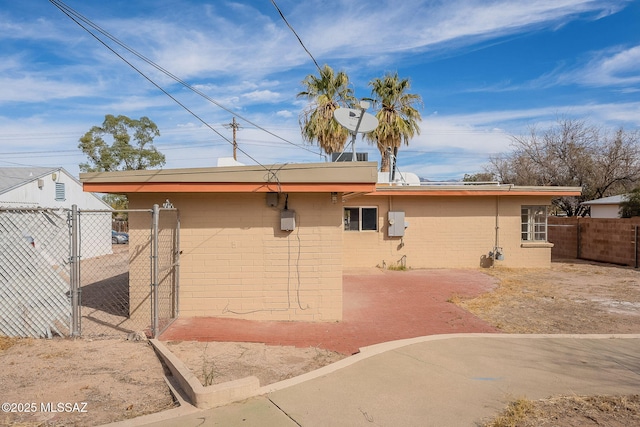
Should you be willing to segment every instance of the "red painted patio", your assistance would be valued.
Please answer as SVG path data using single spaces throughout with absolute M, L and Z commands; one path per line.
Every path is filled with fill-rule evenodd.
M 447 301 L 453 296 L 472 297 L 491 290 L 495 285 L 495 279 L 477 270 L 450 270 L 446 269 L 395 271 L 377 270 L 347 271 L 343 278 L 343 320 L 339 322 L 303 322 L 257 321 L 214 317 L 178 318 L 159 338 L 164 341 L 180 340 L 248 342 L 258 342 L 270 345 L 291 345 L 299 347 L 318 347 L 346 354 L 358 353 L 359 348 L 383 342 L 435 334 L 500 332 L 489 324 Z

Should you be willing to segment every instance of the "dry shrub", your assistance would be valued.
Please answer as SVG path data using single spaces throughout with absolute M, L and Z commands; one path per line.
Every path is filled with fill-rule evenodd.
M 559 396 L 533 401 L 525 399 L 519 399 L 510 403 L 503 413 L 484 425 L 484 427 L 512 427 L 569 426 L 604 425 L 618 427 L 636 425 L 640 424 L 640 395 L 602 396 Z
M 484 425 L 484 427 L 513 427 L 518 426 L 518 423 L 529 418 L 533 418 L 536 416 L 535 405 L 532 401 L 520 398 L 510 403 L 503 413 L 490 422 Z
M 20 338 L 3 336 L 0 336 L 0 351 L 5 350 L 6 350 L 12 347 L 20 341 Z

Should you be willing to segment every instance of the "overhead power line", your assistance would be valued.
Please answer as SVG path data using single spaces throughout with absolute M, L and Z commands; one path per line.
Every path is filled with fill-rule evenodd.
M 322 71 L 320 67 L 315 59 L 311 53 L 306 47 L 299 36 L 295 30 L 289 23 L 284 15 L 276 3 L 275 0 L 271 0 L 272 3 L 278 12 L 285 23 L 288 27 L 293 33 L 296 37 L 298 41 L 305 51 L 311 58 L 320 73 L 322 73 Z
M 114 37 L 85 17 L 63 3 L 56 0 L 50 0 L 51 3 L 58 8 L 73 21 L 91 35 L 95 39 L 109 50 L 144 78 L 170 98 L 193 116 L 211 130 L 230 143 L 230 141 L 210 125 L 203 119 L 149 77 L 119 53 L 81 23 L 81 21 L 90 26 L 119 45 L 124 48 L 170 77 L 177 81 L 182 81 L 175 76 L 157 65 L 145 57 L 132 50 Z M 242 151 L 245 155 L 257 164 L 262 165 L 257 160 L 247 153 Z
M 178 100 L 136 67 L 129 61 L 117 52 L 103 40 L 90 30 L 87 26 L 99 33 L 141 60 L 193 92 L 222 109 L 266 133 L 298 148 L 317 154 L 318 153 L 307 148 L 294 143 L 268 130 L 231 110 L 204 93 L 151 60 L 128 46 L 124 43 L 93 22 L 59 0 L 49 0 L 49 1 L 89 34 L 152 84 L 211 130 L 227 141 L 228 143 L 233 144 L 233 142 L 226 138 L 189 108 Z M 245 151 L 240 148 L 240 151 L 256 163 L 261 164 Z

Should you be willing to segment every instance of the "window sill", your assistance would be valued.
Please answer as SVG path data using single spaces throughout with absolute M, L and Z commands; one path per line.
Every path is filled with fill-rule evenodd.
M 555 244 L 548 242 L 522 242 L 521 244 L 521 248 L 553 248 Z

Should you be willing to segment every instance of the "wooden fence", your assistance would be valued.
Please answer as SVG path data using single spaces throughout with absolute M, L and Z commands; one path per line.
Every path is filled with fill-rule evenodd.
M 555 245 L 552 249 L 552 259 L 582 259 L 630 266 L 638 268 L 640 254 L 639 247 L 640 218 L 618 219 L 585 218 L 569 217 L 571 218 L 549 217 L 548 222 L 548 240 Z

